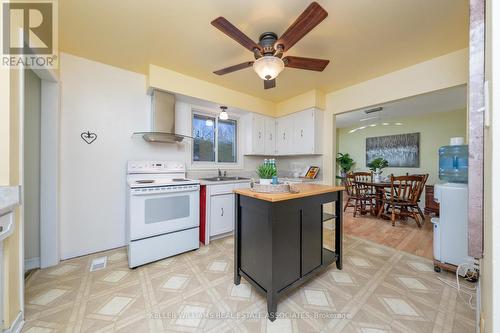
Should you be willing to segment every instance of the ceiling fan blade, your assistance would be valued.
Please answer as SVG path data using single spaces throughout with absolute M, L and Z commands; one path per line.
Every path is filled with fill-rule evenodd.
M 228 67 L 212 72 L 218 75 L 222 75 L 226 74 L 243 69 L 250 67 L 253 65 L 253 61 L 248 61 L 250 62 L 246 62 Z
M 271 79 L 273 80 L 264 80 L 264 89 L 268 89 L 276 87 L 276 79 Z
M 283 59 L 286 67 L 301 69 L 317 71 L 323 71 L 328 64 L 329 64 L 329 60 L 310 58 L 292 56 L 288 56 Z
M 231 23 L 223 17 L 219 17 L 212 21 L 211 24 L 225 34 L 234 40 L 247 49 L 253 52 L 256 47 L 259 50 L 261 50 L 261 47 Z
M 274 45 L 283 45 L 284 52 L 288 50 L 297 42 L 327 17 L 328 13 L 316 2 L 312 2 L 305 10 L 295 21 L 283 34 Z

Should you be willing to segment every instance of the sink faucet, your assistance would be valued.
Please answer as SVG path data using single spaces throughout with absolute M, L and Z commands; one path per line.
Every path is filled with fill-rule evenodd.
M 218 170 L 218 177 L 226 177 L 227 175 L 227 171 L 223 171 L 223 173 L 220 169 L 216 169 Z

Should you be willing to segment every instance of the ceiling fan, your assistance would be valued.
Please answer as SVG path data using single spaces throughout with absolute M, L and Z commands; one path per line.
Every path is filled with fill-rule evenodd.
M 264 90 L 276 87 L 276 78 L 285 67 L 317 71 L 324 71 L 330 60 L 290 56 L 283 57 L 283 53 L 287 51 L 328 16 L 328 14 L 317 2 L 312 2 L 287 30 L 278 38 L 277 34 L 273 32 L 265 32 L 260 35 L 258 44 L 256 43 L 227 20 L 223 17 L 219 17 L 210 23 L 228 36 L 253 53 L 256 60 L 246 62 L 221 69 L 213 72 L 218 75 L 223 75 L 253 66 L 254 70 L 264 82 Z

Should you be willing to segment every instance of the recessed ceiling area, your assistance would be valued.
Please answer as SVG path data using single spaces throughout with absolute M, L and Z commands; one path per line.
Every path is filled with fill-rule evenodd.
M 445 112 L 467 108 L 467 89 L 466 85 L 462 85 L 455 87 L 441 90 L 400 100 L 390 102 L 353 111 L 344 113 L 336 116 L 336 128 L 356 128 L 379 122 L 390 122 L 395 119 L 399 119 L 403 117 L 409 117 L 423 115 L 428 113 Z M 375 111 L 379 107 L 382 107 L 381 111 Z M 367 114 L 365 111 L 370 111 L 374 111 Z
M 311 2 L 302 0 L 254 0 L 250 1 L 216 0 L 209 1 L 177 0 L 160 1 L 156 0 L 85 1 L 81 0 L 65 0 L 59 2 L 59 39 L 60 51 L 141 73 L 147 74 L 149 64 L 153 64 L 274 102 L 278 102 L 313 89 L 327 92 L 348 86 L 466 47 L 468 43 L 468 0 L 376 0 L 323 0 L 317 1 L 330 15 L 284 55 L 328 59 L 330 63 L 323 72 L 309 71 L 287 68 L 277 77 L 277 88 L 264 90 L 262 81 L 251 68 L 221 76 L 213 74 L 214 70 L 253 60 L 253 54 L 209 24 L 214 19 L 222 15 L 256 42 L 262 32 L 271 31 L 280 36 Z

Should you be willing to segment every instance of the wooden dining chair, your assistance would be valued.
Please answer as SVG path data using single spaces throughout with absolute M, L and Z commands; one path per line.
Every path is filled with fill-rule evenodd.
M 386 206 L 391 214 L 391 221 L 393 226 L 395 226 L 396 214 L 401 218 L 410 217 L 416 221 L 418 227 L 421 228 L 421 220 L 420 210 L 418 206 L 419 195 L 423 180 L 421 176 L 410 175 L 406 176 L 395 176 L 391 175 L 390 195 L 383 198 L 383 203 L 380 208 L 377 216 L 380 217 Z
M 363 214 L 369 211 L 373 214 L 375 214 L 374 207 L 375 193 L 373 187 L 366 184 L 373 182 L 373 172 L 352 172 L 353 181 L 353 185 L 355 199 L 354 216 L 355 218 L 358 211 Z
M 373 182 L 373 172 L 355 172 L 351 174 L 354 176 L 354 181 L 359 182 Z
M 352 173 L 347 173 L 346 178 L 345 177 L 343 186 L 344 185 L 347 196 L 343 211 L 345 212 L 348 207 L 352 207 L 356 209 L 355 200 L 356 200 L 356 196 L 354 192 L 355 191 L 354 186 L 354 177 Z
M 418 198 L 418 202 L 420 202 L 420 199 L 423 192 L 424 191 L 427 180 L 428 180 L 429 174 L 413 174 L 410 176 L 418 176 L 422 178 L 421 188 L 419 189 Z M 418 210 L 421 217 L 422 217 L 422 221 L 425 221 L 425 216 L 420 207 L 421 206 L 418 206 Z M 407 176 L 409 176 L 409 173 L 406 173 Z
M 414 175 L 417 176 L 421 177 L 422 180 L 421 185 L 419 189 L 418 198 L 418 202 L 420 202 L 420 199 L 425 189 L 425 186 L 429 176 L 429 174 L 418 174 Z M 416 206 L 418 207 L 418 211 L 421 217 L 422 217 L 422 221 L 425 221 L 425 216 L 420 207 L 421 206 Z

